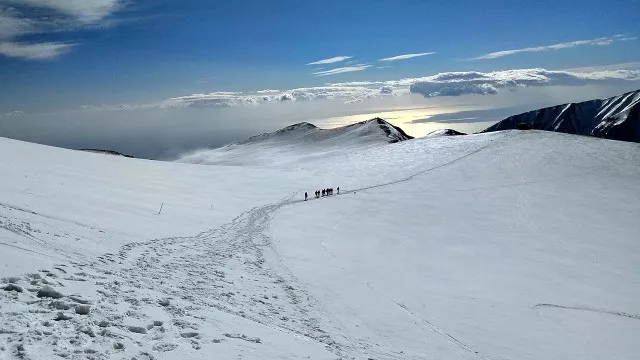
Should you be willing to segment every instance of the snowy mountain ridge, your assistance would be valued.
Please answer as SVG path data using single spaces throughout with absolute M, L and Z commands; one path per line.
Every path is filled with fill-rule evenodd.
M 584 135 L 624 141 L 640 142 L 640 89 L 606 99 L 599 99 L 576 103 L 571 103 L 544 108 L 509 117 L 482 131 L 487 132 L 514 129 L 523 125 L 534 129 L 561 132 L 572 134 Z
M 230 144 L 220 148 L 203 150 L 181 157 L 177 162 L 213 165 L 263 165 L 286 162 L 292 160 L 297 162 L 302 158 L 317 158 L 346 151 L 380 146 L 414 139 L 400 128 L 380 118 L 375 118 L 340 127 L 328 129 L 322 129 L 306 122 L 294 124 L 273 132 L 257 135 L 243 141 Z M 291 154 L 297 154 L 295 158 L 291 158 Z
M 428 137 L 447 136 L 451 136 L 466 135 L 468 134 L 452 129 L 439 129 L 430 132 L 426 135 L 424 136 Z
M 235 144 L 246 144 L 269 140 L 281 140 L 290 141 L 297 138 L 303 141 L 310 142 L 323 142 L 338 139 L 342 141 L 359 141 L 363 139 L 367 141 L 385 140 L 390 143 L 408 140 L 414 138 L 407 134 L 400 128 L 395 126 L 380 118 L 377 117 L 372 119 L 332 129 L 323 129 L 307 122 L 303 122 L 291 125 L 273 132 L 257 135 Z

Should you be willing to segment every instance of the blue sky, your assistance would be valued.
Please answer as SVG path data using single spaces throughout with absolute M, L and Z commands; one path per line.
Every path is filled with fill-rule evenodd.
M 413 101 L 393 100 L 394 106 L 426 106 L 454 95 L 462 103 L 477 102 L 468 96 L 499 98 L 506 92 L 523 87 L 567 86 L 567 92 L 575 92 L 576 87 L 599 87 L 603 90 L 584 93 L 609 95 L 635 87 L 640 79 L 639 1 L 428 1 L 357 0 L 347 1 L 219 1 L 197 0 L 178 1 L 100 0 L 0 0 L 0 114 L 41 115 L 80 111 L 125 111 L 161 108 L 238 108 L 237 113 L 264 103 L 330 101 L 345 103 L 362 102 L 359 111 L 391 105 L 387 97 L 413 97 Z M 313 65 L 306 64 L 339 57 L 342 61 Z M 304 118 L 307 110 L 299 105 L 295 118 Z M 257 92 L 266 89 L 279 90 L 275 92 Z M 234 112 L 226 112 L 231 122 Z

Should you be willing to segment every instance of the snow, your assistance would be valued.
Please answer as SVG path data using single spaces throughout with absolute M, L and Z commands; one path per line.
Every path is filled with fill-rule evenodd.
M 276 137 L 268 136 L 187 157 L 173 164 L 65 150 L 0 138 L 0 220 L 0 277 L 25 291 L 0 291 L 0 359 L 102 358 L 173 359 L 243 358 L 250 359 L 634 359 L 640 351 L 639 262 L 640 204 L 640 148 L 636 144 L 539 131 L 509 131 L 463 136 L 437 136 L 389 144 L 376 128 L 309 140 L 318 131 L 308 127 Z M 304 191 L 340 186 L 340 195 L 302 201 Z M 47 286 L 62 294 L 60 299 L 37 298 L 37 292 Z
M 301 123 L 293 125 L 272 133 L 267 133 L 255 136 L 245 141 L 228 145 L 219 149 L 197 151 L 181 158 L 178 162 L 212 165 L 255 165 L 260 166 L 268 162 L 273 168 L 278 163 L 285 169 L 289 168 L 296 163 L 302 163 L 354 150 L 362 150 L 366 147 L 375 147 L 385 144 L 410 139 L 410 137 L 382 119 L 376 118 L 347 126 L 330 129 L 320 129 L 309 123 Z M 291 154 L 297 154 L 292 159 Z

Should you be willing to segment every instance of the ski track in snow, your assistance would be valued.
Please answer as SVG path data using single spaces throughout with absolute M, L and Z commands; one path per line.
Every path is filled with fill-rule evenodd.
M 305 200 L 292 200 L 297 192 L 279 202 L 250 209 L 223 226 L 189 237 L 169 237 L 146 242 L 134 242 L 123 245 L 117 253 L 107 253 L 90 262 L 83 261 L 77 254 L 67 252 L 34 237 L 32 229 L 18 227 L 7 217 L 0 218 L 0 224 L 5 229 L 26 237 L 65 256 L 70 264 L 59 264 L 52 269 L 22 276 L 21 280 L 30 284 L 22 293 L 1 291 L 0 313 L 7 320 L 5 328 L 0 328 L 0 347 L 7 349 L 15 358 L 29 359 L 30 349 L 46 347 L 51 355 L 66 357 L 73 354 L 84 354 L 93 358 L 107 358 L 127 350 L 122 342 L 135 343 L 139 358 L 153 358 L 152 351 L 171 351 L 179 346 L 189 346 L 197 350 L 205 343 L 218 343 L 222 341 L 246 341 L 260 343 L 260 339 L 249 334 L 221 333 L 221 337 L 211 338 L 199 331 L 199 323 L 215 323 L 215 310 L 249 320 L 268 328 L 321 344 L 338 358 L 355 358 L 391 355 L 376 352 L 366 340 L 349 337 L 339 322 L 306 292 L 280 258 L 271 238 L 266 234 L 272 214 L 283 207 L 301 203 Z M 483 358 L 490 358 L 427 320 L 420 318 L 404 305 L 381 293 L 367 282 L 366 287 L 382 295 L 409 315 L 411 319 L 463 349 Z M 409 181 L 420 175 L 452 164 L 480 152 L 493 144 L 488 144 L 445 163 L 420 171 L 401 179 L 380 184 L 344 191 L 337 197 Z M 74 281 L 94 285 L 94 298 L 65 291 Z M 35 297 L 35 293 L 44 285 L 52 286 L 62 293 L 58 300 Z M 91 312 L 85 315 L 72 314 L 74 309 L 83 304 L 90 304 Z M 158 322 L 150 313 L 163 312 L 170 322 Z M 85 349 L 89 341 L 105 345 L 97 349 Z M 270 261 L 264 256 L 268 252 L 275 253 L 275 261 Z M 28 210 L 11 207 L 11 209 L 39 215 Z M 61 319 L 59 312 L 71 316 L 68 320 Z M 21 306 L 26 306 L 29 311 L 14 311 Z M 328 334 L 343 334 L 337 339 Z M 149 294 L 143 297 L 135 296 L 140 293 Z

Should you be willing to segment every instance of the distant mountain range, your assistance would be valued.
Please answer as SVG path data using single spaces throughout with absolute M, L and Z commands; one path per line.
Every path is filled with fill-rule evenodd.
M 631 92 L 605 99 L 592 100 L 578 103 L 571 103 L 540 109 L 509 117 L 482 131 L 487 132 L 514 129 L 532 129 L 562 132 L 572 134 L 585 135 L 623 141 L 640 142 L 640 90 Z

